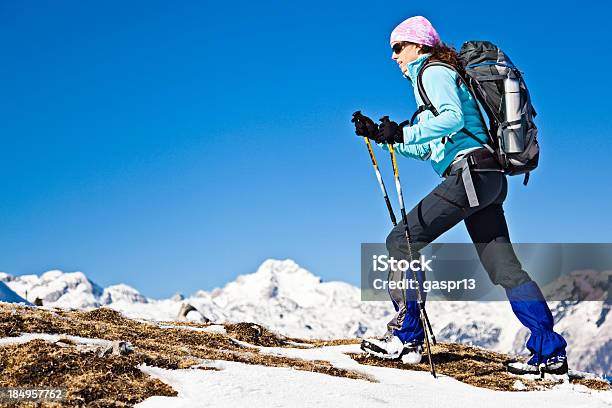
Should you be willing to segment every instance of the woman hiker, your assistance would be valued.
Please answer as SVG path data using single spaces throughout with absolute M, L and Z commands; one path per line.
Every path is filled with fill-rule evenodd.
M 420 113 L 416 124 L 403 127 L 392 121 L 383 121 L 379 127 L 369 118 L 355 121 L 356 133 L 371 139 L 388 149 L 387 144 L 393 143 L 397 152 L 404 156 L 421 160 L 430 160 L 433 168 L 444 179 L 410 211 L 407 217 L 413 254 L 461 221 L 465 223 L 469 234 L 477 249 L 479 257 L 493 283 L 504 287 L 514 313 L 520 321 L 531 333 L 526 345 L 532 356 L 528 363 L 512 363 L 507 370 L 520 374 L 545 372 L 564 375 L 568 370 L 564 338 L 554 331 L 552 314 L 538 286 L 523 269 L 512 248 L 502 205 L 507 195 L 507 180 L 494 156 L 479 142 L 468 136 L 470 132 L 484 143 L 487 139 L 487 132 L 481 119 L 476 102 L 456 72 L 443 66 L 430 66 L 422 73 L 422 85 L 439 114 L 435 117 L 429 109 Z M 392 31 L 390 38 L 392 57 L 406 78 L 411 81 L 418 106 L 423 104 L 416 86 L 417 75 L 427 61 L 440 61 L 451 65 L 464 72 L 455 50 L 442 43 L 436 30 L 426 18 L 418 16 L 405 20 Z M 375 356 L 392 359 L 406 356 L 405 361 L 420 363 L 424 336 L 416 296 L 398 289 L 388 291 L 397 313 L 387 326 L 389 331 L 380 339 L 365 339 L 361 348 Z M 396 259 L 408 259 L 409 255 L 404 224 L 400 222 L 389 234 L 386 243 L 388 254 Z M 461 174 L 465 159 L 470 163 L 470 173 L 478 204 L 473 207 Z M 398 270 L 390 280 L 401 280 Z M 452 135 L 452 143 L 446 141 Z

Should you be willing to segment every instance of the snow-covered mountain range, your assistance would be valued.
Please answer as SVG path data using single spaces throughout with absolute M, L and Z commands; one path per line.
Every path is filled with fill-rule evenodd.
M 0 282 L 8 286 L 0 294 L 0 300 L 10 301 L 7 293 L 11 291 L 32 303 L 39 297 L 44 306 L 83 309 L 105 306 L 115 309 L 132 318 L 159 320 L 175 320 L 184 302 L 192 305 L 199 311 L 189 313 L 188 318 L 207 319 L 217 322 L 257 322 L 288 336 L 315 338 L 344 338 L 382 335 L 393 312 L 390 302 L 361 302 L 359 288 L 344 282 L 322 282 L 320 278 L 290 260 L 266 260 L 255 273 L 240 276 L 223 287 L 209 291 L 198 291 L 187 297 L 180 295 L 160 300 L 147 298 L 128 285 L 118 284 L 103 288 L 90 281 L 82 272 L 67 273 L 55 270 L 38 275 L 14 276 L 0 272 Z M 524 354 L 524 343 L 528 335 L 513 314 L 507 302 L 460 302 L 439 301 L 428 303 L 428 312 L 438 340 L 473 344 L 497 351 Z M 612 315 L 608 317 L 611 303 L 599 301 L 577 302 L 558 302 L 549 302 L 556 321 L 556 330 L 563 334 L 568 342 L 569 361 L 572 368 L 610 375 L 612 362 Z

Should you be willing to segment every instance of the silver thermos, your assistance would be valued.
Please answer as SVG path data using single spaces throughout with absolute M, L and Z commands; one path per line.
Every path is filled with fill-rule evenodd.
M 497 68 L 499 73 L 506 75 L 504 82 L 504 86 L 505 92 L 504 97 L 506 118 L 507 122 L 520 121 L 521 117 L 521 106 L 520 81 L 515 72 L 507 67 L 498 65 Z M 521 123 L 511 125 L 501 130 L 505 153 L 519 153 L 523 151 L 524 147 L 522 133 L 525 130 L 521 128 Z

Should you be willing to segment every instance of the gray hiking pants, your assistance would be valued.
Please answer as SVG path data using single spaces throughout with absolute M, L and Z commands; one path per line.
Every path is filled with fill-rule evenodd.
M 420 250 L 461 221 L 465 223 L 469 234 L 476 247 L 480 259 L 492 282 L 509 289 L 531 280 L 527 273 L 523 269 L 510 244 L 510 239 L 502 205 L 507 195 L 507 180 L 503 173 L 496 171 L 470 171 L 479 204 L 475 207 L 470 207 L 460 170 L 450 174 L 412 209 L 407 216 L 411 238 L 411 246 L 413 258 L 417 258 Z M 401 341 L 422 340 L 422 329 L 420 325 L 417 302 L 404 299 L 403 289 L 397 289 L 388 291 L 397 313 L 387 325 L 389 332 L 397 330 L 408 334 Z M 386 245 L 389 255 L 397 259 L 408 259 L 408 248 L 404 229 L 404 225 L 401 221 L 388 235 Z M 403 278 L 400 271 L 390 272 L 389 280 L 399 281 Z M 507 245 L 494 245 L 502 243 Z

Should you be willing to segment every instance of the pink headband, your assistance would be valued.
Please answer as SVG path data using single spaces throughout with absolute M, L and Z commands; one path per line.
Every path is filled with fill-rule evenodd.
M 416 16 L 407 19 L 398 25 L 392 32 L 390 36 L 390 41 L 391 45 L 397 42 L 406 41 L 429 46 L 434 46 L 440 44 L 441 40 L 437 32 L 430 22 L 424 17 L 420 16 Z

